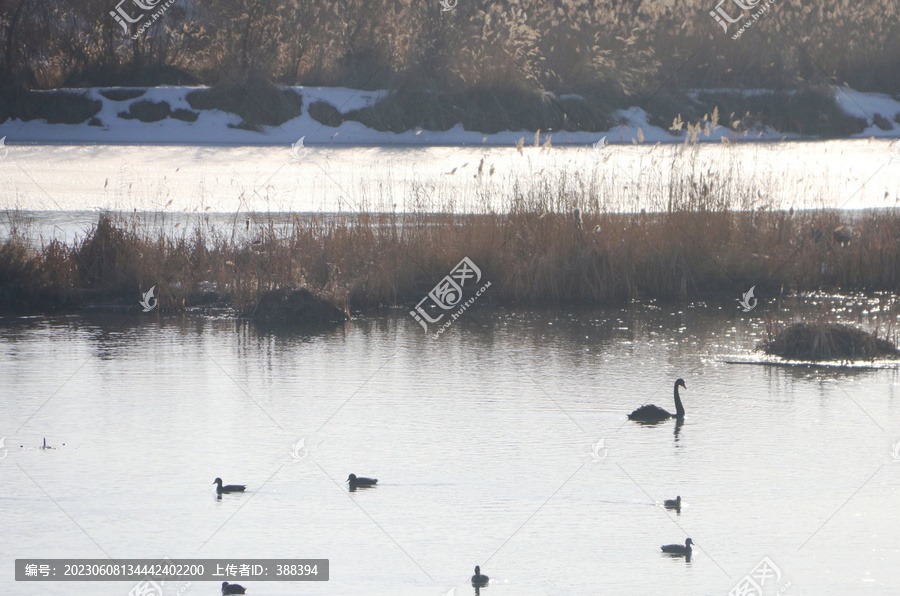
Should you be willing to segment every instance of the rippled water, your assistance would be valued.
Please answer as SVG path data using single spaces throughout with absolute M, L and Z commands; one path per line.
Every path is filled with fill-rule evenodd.
M 724 364 L 723 359 L 748 356 L 764 333 L 766 313 L 786 320 L 814 309 L 814 297 L 781 310 L 762 305 L 752 313 L 699 303 L 682 309 L 640 304 L 628 309 L 553 313 L 471 310 L 437 341 L 407 316 L 358 319 L 331 331 L 308 334 L 216 318 L 100 315 L 4 320 L 0 326 L 0 400 L 7 455 L 0 463 L 1 586 L 5 593 L 127 595 L 133 583 L 13 583 L 12 562 L 16 557 L 330 558 L 329 583 L 244 583 L 252 595 L 323 594 L 443 595 L 473 593 L 467 581 L 477 563 L 494 579 L 483 595 L 726 594 L 766 556 L 783 574 L 765 585 L 766 594 L 896 594 L 900 584 L 899 463 L 891 454 L 900 437 L 900 379 L 895 369 L 859 370 Z M 648 400 L 671 410 L 672 382 L 679 376 L 686 380 L 684 423 L 644 427 L 626 421 L 627 413 Z M 690 562 L 661 556 L 658 547 L 691 536 L 698 545 Z M 859 300 L 843 319 L 869 323 L 888 315 Z M 377 488 L 350 493 L 343 481 L 350 472 L 379 478 Z M 217 499 L 211 481 L 248 484 L 248 493 Z M 218 584 L 193 583 L 184 594 L 219 594 Z M 678 495 L 684 499 L 680 516 L 655 504 Z M 56 450 L 36 450 L 44 436 Z

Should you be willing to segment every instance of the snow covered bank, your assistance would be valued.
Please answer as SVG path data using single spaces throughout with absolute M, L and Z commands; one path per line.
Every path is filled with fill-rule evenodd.
M 0 124 L 0 137 L 6 137 L 6 144 L 31 143 L 186 144 L 269 145 L 292 144 L 302 138 L 304 145 L 380 146 L 397 145 L 473 146 L 478 145 L 509 146 L 524 138 L 526 146 L 534 142 L 534 131 L 507 131 L 490 134 L 465 130 L 460 123 L 446 131 L 411 130 L 403 133 L 380 132 L 355 121 L 344 121 L 337 127 L 326 126 L 309 116 L 309 105 L 319 101 L 328 103 L 343 114 L 374 105 L 387 95 L 387 91 L 362 91 L 344 88 L 293 87 L 303 98 L 302 114 L 278 126 L 266 126 L 259 132 L 234 128 L 242 122 L 240 116 L 219 110 L 193 110 L 185 96 L 199 87 L 156 87 L 143 89 L 140 96 L 118 101 L 102 96 L 103 88 L 69 90 L 75 93 L 84 93 L 92 100 L 101 101 L 102 107 L 95 116 L 80 124 L 49 124 L 44 120 L 23 121 L 12 119 Z M 605 136 L 608 143 L 666 143 L 683 142 L 686 133 L 683 129 L 674 134 L 664 128 L 650 124 L 651 117 L 642 109 L 634 107 L 615 112 L 615 120 L 622 123 L 602 132 L 541 131 L 540 143 L 550 137 L 554 145 L 595 143 Z M 864 130 L 850 137 L 900 137 L 900 101 L 885 94 L 859 92 L 845 88 L 835 88 L 837 105 L 847 114 L 865 121 Z M 728 140 L 776 140 L 802 138 L 797 134 L 786 134 L 767 127 L 737 133 L 724 126 L 719 126 L 699 135 L 700 142 Z M 170 116 L 156 122 L 122 118 L 121 114 L 130 113 L 132 104 L 147 102 L 164 102 L 174 111 L 197 118 L 194 122 Z M 727 90 L 715 89 L 696 93 L 732 93 L 736 96 L 750 97 L 773 92 L 762 90 Z M 722 114 L 721 121 L 728 119 L 728 114 Z

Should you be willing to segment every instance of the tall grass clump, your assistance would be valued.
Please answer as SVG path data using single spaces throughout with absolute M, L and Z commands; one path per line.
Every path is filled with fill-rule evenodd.
M 794 323 L 761 345 L 767 354 L 780 356 L 788 360 L 811 361 L 852 361 L 860 359 L 870 360 L 880 357 L 897 358 L 900 353 L 895 345 L 889 341 L 860 329 L 847 325 L 831 323 Z

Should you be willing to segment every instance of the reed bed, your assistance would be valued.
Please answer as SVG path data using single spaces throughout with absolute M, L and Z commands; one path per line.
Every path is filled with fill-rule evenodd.
M 668 301 L 739 295 L 753 285 L 759 298 L 791 291 L 833 290 L 896 291 L 900 282 L 900 214 L 893 210 L 876 210 L 854 215 L 834 210 L 795 211 L 739 210 L 716 198 L 696 178 L 673 190 L 669 210 L 652 213 L 617 213 L 593 209 L 589 201 L 582 202 L 580 224 L 568 208 L 573 197 L 543 199 L 537 190 L 513 197 L 510 210 L 500 213 L 459 214 L 417 212 L 292 215 L 286 224 L 260 226 L 249 236 L 238 221 L 228 229 L 198 225 L 179 234 L 146 232 L 131 216 L 103 213 L 87 235 L 67 243 L 56 240 L 36 245 L 25 230 L 16 227 L 0 246 L 0 310 L 7 312 L 50 311 L 94 304 L 136 305 L 141 293 L 156 285 L 161 310 L 179 310 L 208 304 L 226 304 L 241 312 L 251 310 L 266 290 L 306 287 L 341 307 L 359 310 L 416 303 L 463 258 L 469 257 L 493 285 L 480 304 L 535 305 L 623 304 L 634 298 L 655 298 Z

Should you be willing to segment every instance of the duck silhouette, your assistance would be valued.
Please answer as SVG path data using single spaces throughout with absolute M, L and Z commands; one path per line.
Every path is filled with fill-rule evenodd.
M 664 507 L 668 509 L 675 509 L 680 513 L 681 505 L 681 497 L 677 496 L 674 500 L 670 499 L 664 500 Z
M 346 481 L 349 483 L 351 490 L 353 490 L 358 487 L 370 487 L 375 485 L 379 480 L 370 478 L 362 477 L 358 477 L 354 474 L 351 473 Z
M 224 595 L 245 594 L 246 590 L 243 586 L 236 584 L 230 584 L 225 580 L 222 584 L 221 593 Z
M 690 557 L 692 552 L 692 546 L 693 542 L 691 538 L 687 538 L 684 545 L 676 544 L 665 545 L 660 547 L 663 553 L 673 556 L 683 556 Z
M 490 578 L 487 576 L 481 573 L 480 566 L 476 566 L 474 570 L 475 574 L 472 576 L 471 581 L 472 585 L 476 587 L 484 587 L 488 585 Z
M 217 484 L 216 492 L 220 495 L 224 493 L 240 492 L 244 492 L 247 486 L 243 485 L 224 485 L 223 487 L 223 482 L 221 478 L 216 478 L 213 484 Z

